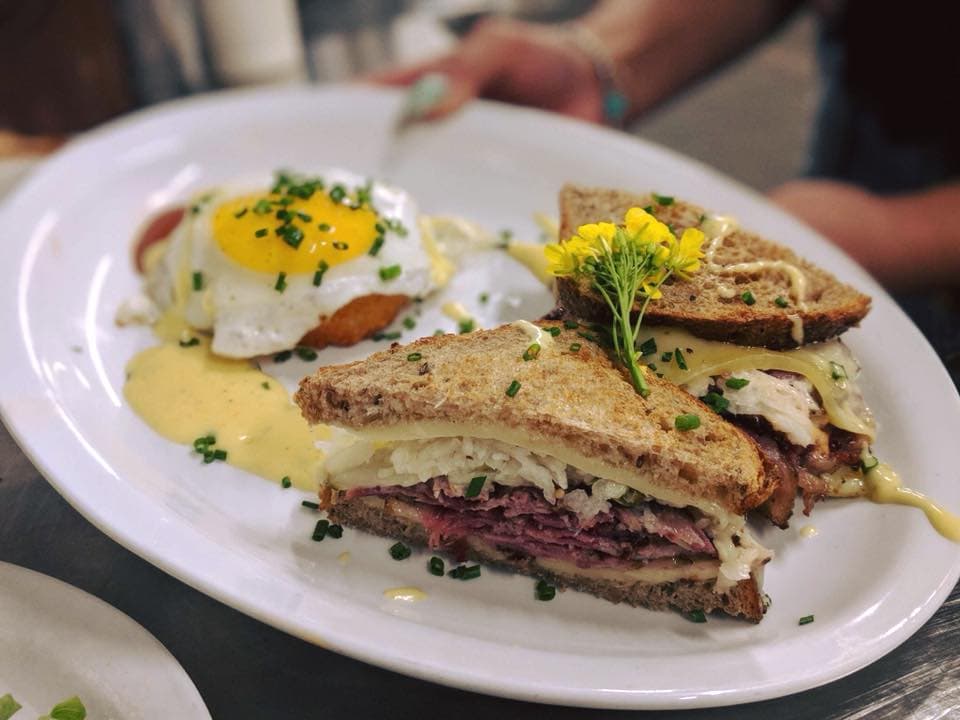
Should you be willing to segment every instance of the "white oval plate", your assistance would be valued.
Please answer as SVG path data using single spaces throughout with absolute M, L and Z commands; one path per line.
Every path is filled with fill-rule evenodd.
M 60 701 L 78 695 L 91 718 L 136 720 L 166 717 L 188 720 L 209 720 L 210 715 L 190 678 L 172 655 L 144 628 L 105 602 L 54 578 L 0 561 L 0 695 L 10 693 L 23 707 L 17 717 L 38 717 L 46 714 Z
M 542 702 L 625 708 L 655 708 L 721 705 L 769 698 L 816 686 L 865 666 L 902 642 L 935 612 L 960 575 L 960 549 L 934 533 L 918 511 L 851 501 L 822 503 L 813 516 L 820 535 L 801 540 L 802 516 L 788 533 L 762 527 L 762 540 L 778 552 L 765 575 L 773 606 L 759 627 L 722 619 L 694 625 L 675 615 L 627 608 L 568 591 L 549 604 L 534 601 L 531 579 L 490 572 L 469 584 L 428 575 L 423 553 L 403 563 L 390 560 L 386 542 L 347 530 L 342 541 L 310 542 L 314 515 L 299 506 L 300 495 L 224 465 L 201 467 L 187 450 L 152 434 L 121 398 L 125 362 L 152 341 L 147 330 L 114 327 L 114 309 L 139 286 L 130 261 L 130 239 L 147 213 L 206 185 L 253 172 L 338 166 L 377 176 L 396 95 L 383 90 L 334 87 L 241 92 L 183 101 L 125 118 L 77 140 L 36 170 L 0 214 L 0 324 L 8 337 L 0 362 L 0 409 L 17 440 L 54 486 L 83 514 L 113 538 L 178 578 L 252 616 L 336 651 L 411 675 L 474 690 Z M 875 307 L 861 329 L 849 333 L 849 343 L 862 359 L 865 390 L 882 426 L 876 448 L 912 485 L 959 509 L 960 491 L 949 456 L 960 421 L 960 401 L 942 365 L 923 338 L 883 291 L 847 257 L 750 191 L 689 160 L 622 134 L 526 110 L 479 102 L 453 120 L 412 137 L 391 179 L 413 193 L 426 213 L 459 213 L 493 228 L 512 228 L 520 236 L 536 236 L 532 212 L 555 214 L 555 194 L 565 180 L 674 194 L 739 217 L 745 226 L 783 242 L 873 295 Z M 461 299 L 486 322 L 536 316 L 551 306 L 550 297 L 523 268 L 502 254 L 489 254 L 458 277 L 448 295 Z M 411 604 L 385 599 L 385 588 L 420 585 L 429 599 Z M 451 325 L 431 303 L 413 336 Z M 311 367 L 296 359 L 273 369 L 291 386 Z M 378 346 L 370 341 L 350 350 L 321 353 L 321 363 L 366 354 Z M 796 620 L 811 613 L 816 622 L 799 628 Z M 492 293 L 486 306 L 476 299 L 485 287 Z

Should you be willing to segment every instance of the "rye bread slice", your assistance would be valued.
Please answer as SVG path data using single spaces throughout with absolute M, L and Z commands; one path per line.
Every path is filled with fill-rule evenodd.
M 752 273 L 719 274 L 704 268 L 689 281 L 669 281 L 662 287 L 663 297 L 648 306 L 644 319 L 647 323 L 679 326 L 702 338 L 777 349 L 797 347 L 794 337 L 795 317 L 803 323 L 803 343 L 823 341 L 838 335 L 861 321 L 870 309 L 870 298 L 782 246 L 739 228 L 729 234 L 712 259 L 719 265 L 768 260 L 781 260 L 797 267 L 806 277 L 806 310 L 797 309 L 790 292 L 790 282 L 782 271 L 767 269 Z M 636 194 L 619 190 L 566 185 L 560 191 L 560 238 L 564 240 L 574 235 L 580 225 L 599 221 L 622 222 L 625 212 L 632 207 L 652 207 L 657 218 L 673 227 L 678 235 L 686 228 L 699 226 L 706 212 L 702 208 L 676 199 L 668 205 L 659 204 L 653 194 Z M 585 279 L 557 278 L 556 289 L 558 303 L 572 316 L 596 322 L 608 321 L 609 313 L 606 304 Z M 748 289 L 757 302 L 749 306 L 740 298 Z M 781 307 L 776 304 L 777 297 L 789 300 L 788 307 Z
M 592 594 L 607 601 L 658 610 L 721 612 L 755 622 L 762 620 L 765 609 L 757 581 L 754 577 L 741 581 L 725 593 L 716 592 L 714 581 L 689 579 L 663 583 L 629 582 L 592 578 L 555 571 L 539 565 L 534 558 L 517 554 L 508 555 L 478 543 L 460 543 L 454 550 L 458 560 L 476 560 L 488 565 L 498 566 L 551 583 L 562 589 L 567 588 Z M 346 500 L 334 493 L 327 506 L 328 517 L 333 522 L 381 536 L 400 540 L 422 547 L 428 546 L 428 534 L 421 524 L 411 519 L 415 512 L 391 513 L 387 502 L 381 497 L 364 497 Z
M 477 427 L 494 427 L 516 432 L 547 446 L 560 447 L 623 472 L 643 475 L 652 487 L 681 496 L 696 507 L 711 503 L 738 516 L 762 503 L 773 490 L 752 439 L 676 386 L 647 373 L 651 391 L 646 399 L 636 393 L 619 365 L 609 359 L 603 349 L 560 323 L 544 323 L 557 333 L 534 360 L 524 362 L 522 355 L 531 342 L 527 330 L 512 324 L 468 334 L 427 337 L 402 347 L 398 345 L 351 364 L 322 367 L 301 382 L 295 398 L 308 422 L 333 424 L 355 430 L 375 430 L 432 421 L 459 425 L 466 437 Z M 684 432 L 675 427 L 676 416 L 693 413 L 700 418 L 700 427 Z M 521 385 L 513 397 L 505 393 L 514 380 Z

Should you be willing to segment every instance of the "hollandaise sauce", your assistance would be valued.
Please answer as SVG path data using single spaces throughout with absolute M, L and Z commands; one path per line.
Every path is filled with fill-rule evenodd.
M 202 465 L 204 450 L 212 460 L 222 461 L 270 480 L 310 491 L 315 491 L 323 454 L 314 443 L 329 436 L 328 428 L 308 426 L 280 382 L 262 372 L 246 361 L 218 357 L 210 353 L 207 339 L 191 338 L 153 347 L 139 353 L 128 364 L 124 395 L 133 410 L 156 432 L 172 441 L 193 446 L 197 451 L 198 463 Z
M 388 599 L 409 602 L 415 602 L 423 600 L 427 598 L 427 593 L 419 588 L 410 586 L 391 588 L 384 591 L 383 595 Z
M 926 516 L 933 528 L 943 536 L 955 542 L 960 542 L 960 517 L 948 511 L 919 492 L 903 486 L 902 482 L 897 473 L 887 463 L 879 463 L 864 474 L 864 483 L 867 495 L 871 501 L 878 503 L 903 505 L 920 509 Z

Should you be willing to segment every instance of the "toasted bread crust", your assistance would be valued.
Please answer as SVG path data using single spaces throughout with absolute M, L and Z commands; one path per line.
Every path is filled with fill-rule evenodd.
M 409 297 L 401 295 L 370 294 L 356 298 L 337 310 L 332 316 L 323 319 L 299 341 L 299 345 L 321 349 L 329 345 L 340 346 L 352 346 L 393 322 L 400 309 L 409 303 Z
M 504 554 L 477 544 L 465 544 L 457 547 L 458 559 L 469 559 L 504 568 L 549 582 L 562 589 L 567 588 L 588 593 L 609 601 L 657 610 L 671 609 L 686 612 L 701 610 L 705 612 L 717 611 L 756 622 L 763 618 L 764 607 L 758 584 L 754 577 L 740 582 L 727 593 L 717 593 L 713 581 L 687 580 L 665 583 L 625 583 L 604 579 L 585 578 L 578 575 L 568 575 L 549 570 L 537 564 L 535 559 L 515 554 Z M 383 498 L 367 497 L 336 502 L 328 510 L 328 517 L 333 522 L 377 535 L 401 540 L 424 547 L 428 544 L 427 533 L 419 523 L 390 512 Z
M 861 321 L 869 311 L 871 299 L 784 247 L 743 230 L 734 230 L 715 251 L 714 262 L 721 266 L 758 260 L 783 261 L 800 269 L 806 280 L 806 310 L 799 310 L 794 304 L 788 279 L 781 271 L 767 268 L 753 273 L 717 273 L 704 268 L 689 281 L 669 281 L 662 287 L 663 297 L 648 306 L 643 322 L 680 326 L 703 338 L 778 349 L 798 346 L 794 331 L 795 317 L 802 321 L 804 343 L 823 341 L 838 335 Z M 669 206 L 658 205 L 653 195 L 567 185 L 560 192 L 560 239 L 570 238 L 581 224 L 602 221 L 621 222 L 628 208 L 653 206 L 657 218 L 671 225 L 678 234 L 685 228 L 699 226 L 705 213 L 700 207 L 674 200 Z M 586 279 L 557 278 L 556 289 L 558 301 L 569 315 L 593 321 L 603 321 L 609 318 L 609 311 L 602 298 L 593 291 Z M 748 289 L 754 297 L 756 304 L 746 305 L 740 297 Z M 775 302 L 778 297 L 790 300 L 787 308 L 781 308 Z
M 647 372 L 651 395 L 643 399 L 602 349 L 571 330 L 554 323 L 559 332 L 534 361 L 525 362 L 521 356 L 531 341 L 524 329 L 509 325 L 465 335 L 430 337 L 371 355 L 367 360 L 344 365 L 323 367 L 302 381 L 294 398 L 310 423 L 329 423 L 355 429 L 378 429 L 424 421 L 436 421 L 461 425 L 467 437 L 475 426 L 510 428 L 634 474 L 640 466 L 653 486 L 719 505 L 738 516 L 762 503 L 774 488 L 765 475 L 754 441 L 687 393 Z M 684 432 L 675 428 L 675 417 L 689 412 L 700 416 L 699 428 Z M 506 396 L 506 390 L 515 379 L 521 386 L 515 397 Z M 580 344 L 579 352 L 569 350 L 572 343 Z

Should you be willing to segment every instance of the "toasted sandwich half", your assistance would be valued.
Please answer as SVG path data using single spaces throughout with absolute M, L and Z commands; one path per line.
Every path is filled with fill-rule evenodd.
M 538 326 L 523 321 L 487 331 L 426 338 L 347 365 L 323 367 L 302 382 L 295 398 L 310 423 L 327 423 L 353 431 L 354 443 L 329 457 L 320 502 L 335 522 L 510 569 L 613 601 L 657 609 L 719 611 L 758 622 L 764 613 L 759 572 L 771 555 L 751 537 L 743 515 L 764 501 L 772 490 L 753 440 L 672 384 L 652 377 L 650 395 L 643 399 L 602 349 L 561 324 Z
M 695 205 L 656 195 L 567 185 L 560 192 L 560 239 L 572 237 L 581 224 L 603 221 L 618 222 L 629 207 L 644 207 L 679 233 L 690 226 L 702 229 L 706 237 L 702 269 L 688 281 L 664 284 L 661 298 L 648 306 L 639 340 L 649 369 L 699 397 L 752 436 L 760 448 L 766 471 L 777 487 L 763 509 L 777 526 L 787 527 L 799 488 L 807 515 L 817 500 L 825 496 L 847 496 L 862 493 L 861 456 L 876 433 L 874 422 L 856 382 L 859 364 L 838 336 L 861 321 L 870 309 L 870 298 L 798 256 L 790 250 L 739 228 L 731 218 L 711 215 Z M 585 279 L 557 278 L 556 292 L 563 314 L 599 323 L 610 322 L 606 305 Z

